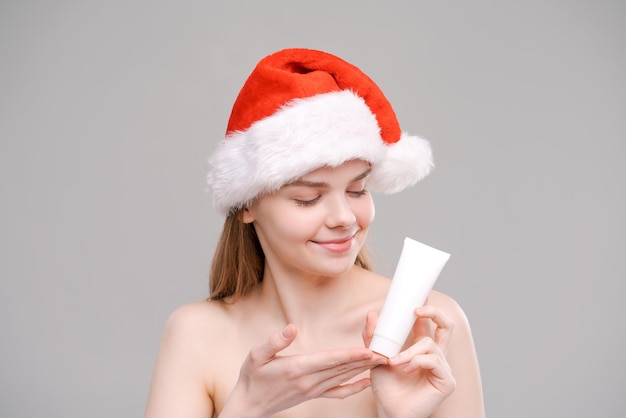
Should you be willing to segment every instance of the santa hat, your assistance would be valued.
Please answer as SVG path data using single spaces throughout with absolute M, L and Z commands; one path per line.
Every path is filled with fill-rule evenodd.
M 390 104 L 376 84 L 357 67 L 333 55 L 320 51 L 304 49 L 286 49 L 263 58 L 247 79 L 234 104 L 229 121 L 225 138 L 220 141 L 209 160 L 208 184 L 216 209 L 225 215 L 246 206 L 261 194 L 274 191 L 316 169 L 324 166 L 336 167 L 349 160 L 360 159 L 371 162 L 372 170 L 369 188 L 375 191 L 394 193 L 414 184 L 427 175 L 433 166 L 431 149 L 428 141 L 401 131 L 397 118 Z

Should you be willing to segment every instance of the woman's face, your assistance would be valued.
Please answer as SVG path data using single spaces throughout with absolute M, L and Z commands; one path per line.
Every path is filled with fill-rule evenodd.
M 370 164 L 361 160 L 352 160 L 336 168 L 320 168 L 309 173 L 293 183 L 283 186 L 279 191 L 261 198 L 244 211 L 243 222 L 253 222 L 266 258 L 266 262 L 271 270 L 279 269 L 288 274 L 305 274 L 319 276 L 336 276 L 348 272 L 353 265 L 357 255 L 365 240 L 369 226 L 374 217 L 374 205 L 367 188 Z

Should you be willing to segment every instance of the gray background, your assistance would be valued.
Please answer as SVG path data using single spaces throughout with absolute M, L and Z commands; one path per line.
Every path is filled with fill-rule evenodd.
M 625 417 L 624 250 L 626 102 L 625 5 L 619 1 L 446 2 L 442 1 L 388 2 L 336 1 L 296 2 L 128 1 L 2 1 L 0 8 L 0 276 L 0 417 L 141 417 L 162 328 L 169 313 L 184 302 L 206 298 L 208 266 L 222 220 L 213 210 L 204 188 L 206 159 L 225 127 L 232 102 L 247 75 L 262 56 L 284 47 L 299 46 L 328 50 L 356 64 L 377 81 L 395 107 L 404 130 L 430 138 L 438 169 L 417 187 L 396 196 L 377 196 L 377 219 L 369 241 L 378 258 L 378 271 L 391 275 L 405 235 L 453 253 L 436 287 L 458 299 L 471 321 L 481 364 L 487 413 L 492 417 Z

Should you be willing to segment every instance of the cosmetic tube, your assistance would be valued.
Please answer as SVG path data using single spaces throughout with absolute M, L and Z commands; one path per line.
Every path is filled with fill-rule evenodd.
M 400 352 L 416 320 L 413 309 L 423 306 L 437 278 L 451 255 L 416 241 L 405 237 L 403 248 L 387 295 L 369 347 L 372 351 L 391 358 Z

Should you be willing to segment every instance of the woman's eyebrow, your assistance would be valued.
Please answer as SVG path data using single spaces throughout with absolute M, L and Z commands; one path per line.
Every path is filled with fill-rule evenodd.
M 329 184 L 325 182 L 315 182 L 298 179 L 286 185 L 287 186 L 303 186 L 315 188 L 328 188 Z
M 329 184 L 325 182 L 318 182 L 310 181 L 299 179 L 287 184 L 287 186 L 303 186 L 317 188 L 328 188 Z M 353 183 L 363 179 L 370 175 L 372 170 L 373 169 L 369 168 L 368 169 L 351 180 L 349 183 Z
M 370 175 L 372 171 L 372 169 L 371 167 L 359 175 L 354 178 L 351 182 L 352 183 L 363 179 Z

